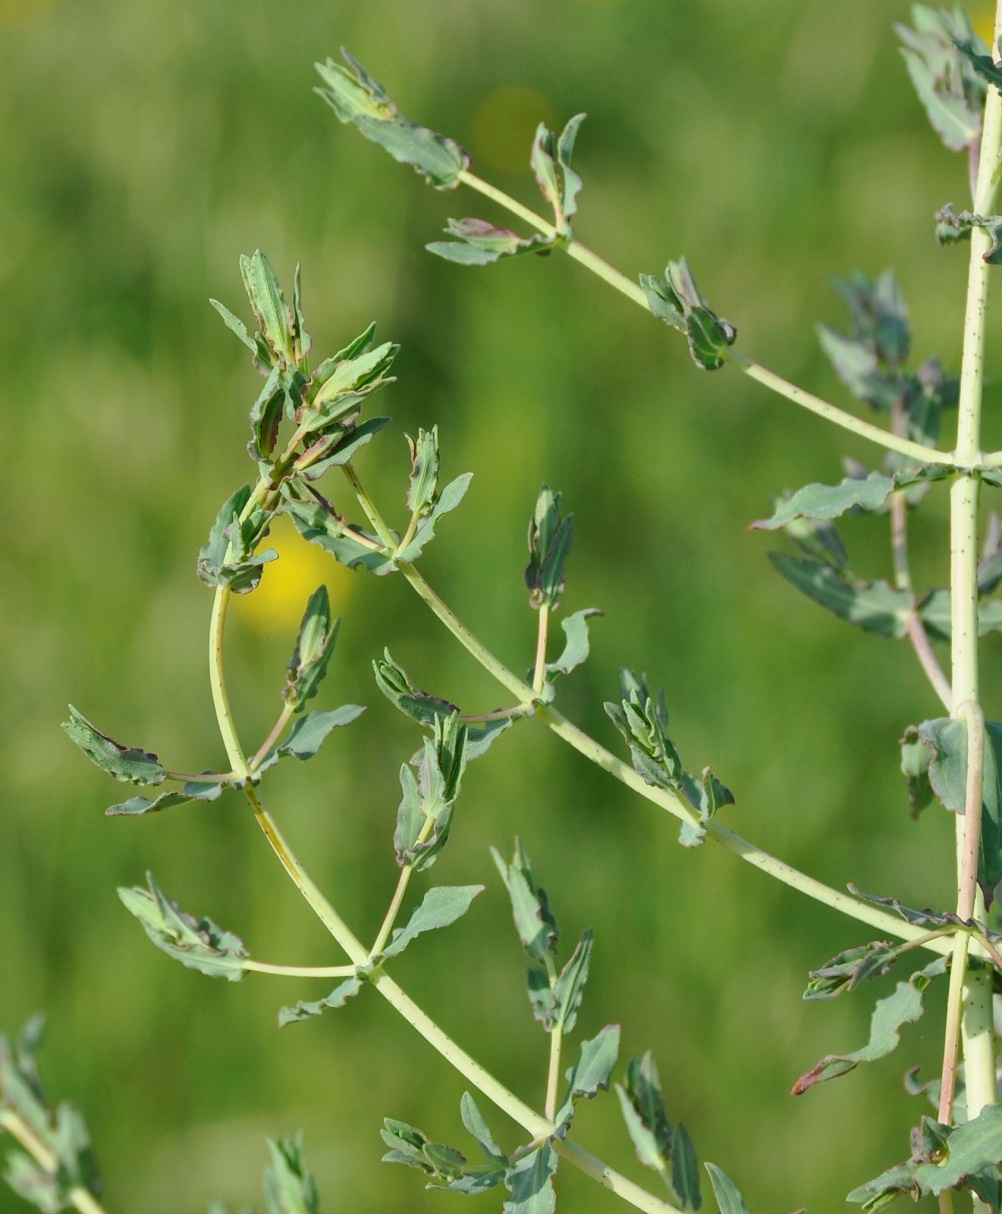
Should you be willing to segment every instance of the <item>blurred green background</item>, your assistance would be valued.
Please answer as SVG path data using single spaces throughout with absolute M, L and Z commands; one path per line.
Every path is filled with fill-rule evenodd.
M 632 277 L 686 253 L 711 303 L 739 326 L 739 349 L 841 404 L 846 395 L 817 351 L 814 322 L 845 322 L 829 276 L 894 266 L 912 310 L 915 356 L 958 361 L 965 252 L 934 246 L 931 214 L 946 201 L 965 204 L 966 166 L 927 132 L 890 30 L 910 6 L 869 0 L 459 0 L 172 4 L 162 0 L 0 0 L 0 230 L 2 435 L 0 594 L 0 1028 L 12 1033 L 37 1008 L 50 1019 L 43 1065 L 52 1093 L 83 1106 L 102 1162 L 109 1210 L 175 1214 L 258 1199 L 264 1137 L 302 1129 L 326 1211 L 442 1211 L 460 1199 L 424 1191 L 415 1172 L 381 1165 L 380 1119 L 389 1114 L 462 1146 L 457 1104 L 465 1085 L 374 995 L 322 1019 L 276 1031 L 275 1009 L 331 985 L 254 977 L 235 986 L 185 971 L 151 947 L 114 893 L 151 869 L 171 897 L 241 934 L 258 959 L 312 965 L 338 962 L 237 798 L 140 820 L 105 820 L 101 810 L 123 792 L 86 763 L 57 728 L 69 700 L 106 730 L 193 771 L 222 762 L 210 706 L 204 643 L 211 594 L 194 579 L 195 555 L 221 502 L 248 477 L 246 412 L 261 383 L 206 301 L 213 295 L 246 317 L 237 256 L 261 246 L 286 282 L 302 262 L 307 319 L 319 354 L 331 353 L 371 321 L 402 346 L 396 383 L 378 401 L 396 422 L 357 462 L 379 501 L 399 519 L 408 468 L 403 433 L 440 424 L 445 473 L 476 472 L 465 506 L 443 524 L 423 566 L 429 579 L 496 653 L 517 670 L 531 663 L 535 627 L 522 582 L 526 523 L 541 481 L 560 488 L 578 523 L 564 610 L 600 605 L 590 664 L 560 687 L 564 711 L 611 746 L 618 742 L 602 708 L 624 663 L 665 684 L 676 738 L 688 767 L 710 763 L 738 795 L 726 822 L 817 877 L 932 906 L 951 904 L 952 824 L 932 811 L 913 824 L 897 769 L 896 738 L 938 707 L 906 649 L 849 629 L 799 596 L 771 571 L 765 552 L 784 541 L 745 530 L 781 489 L 840 477 L 840 457 L 875 453 L 731 372 L 699 373 L 679 340 L 564 257 L 522 259 L 480 271 L 445 264 L 422 251 L 451 216 L 503 217 L 472 194 L 438 194 L 337 120 L 312 92 L 314 61 L 347 44 L 412 117 L 459 139 L 482 174 L 536 206 L 527 157 L 536 122 L 589 112 L 578 141 L 579 237 Z M 436 882 L 489 885 L 466 920 L 421 942 L 396 966 L 402 983 L 472 1052 L 526 1098 L 541 1105 L 547 1047 L 524 998 L 523 960 L 487 849 L 521 835 L 570 942 L 590 923 L 598 939 L 580 1035 L 620 1021 L 624 1057 L 654 1048 L 673 1116 L 763 1211 L 839 1208 L 847 1190 L 907 1154 L 907 1129 L 925 1110 L 901 1089 L 906 1066 L 936 1067 L 941 1015 L 933 1010 L 892 1060 L 791 1100 L 788 1087 L 823 1054 L 864 1043 L 872 1000 L 801 1003 L 807 971 L 867 933 L 762 877 L 716 846 L 681 850 L 675 823 L 527 723 L 471 768 Z M 269 801 L 310 870 L 361 936 L 374 934 L 392 887 L 397 770 L 418 744 L 417 732 L 375 691 L 369 663 L 386 645 L 419 683 L 478 712 L 505 701 L 399 581 L 321 570 L 291 542 L 261 590 L 270 602 L 233 618 L 228 670 L 245 739 L 271 723 L 302 600 L 327 575 L 345 622 L 322 708 L 352 699 L 371 710 L 309 765 L 269 776 Z M 579 1140 L 646 1183 L 611 1096 L 581 1109 Z M 917 578 L 945 580 L 944 493 L 935 493 L 913 525 Z M 845 526 L 856 567 L 874 577 L 888 572 L 886 519 Z M 601 1212 L 625 1207 L 565 1166 L 558 1181 L 563 1208 Z M 998 354 L 988 354 L 988 446 L 1002 446 Z M 1000 713 L 998 647 L 984 656 L 986 709 Z M 510 1148 L 518 1134 L 498 1113 L 490 1120 Z M 0 1188 L 0 1212 L 26 1208 Z

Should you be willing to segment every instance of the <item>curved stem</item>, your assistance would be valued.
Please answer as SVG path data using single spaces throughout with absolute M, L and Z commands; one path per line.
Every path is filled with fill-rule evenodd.
M 223 641 L 226 616 L 232 592 L 227 587 L 217 586 L 215 592 L 210 620 L 210 685 L 219 731 L 231 765 L 238 779 L 245 780 L 250 777 L 250 768 L 237 735 L 225 680 L 223 662 Z
M 867 422 L 803 390 L 732 349 L 728 348 L 721 352 L 724 359 L 748 376 L 779 395 L 808 410 L 887 449 L 894 450 L 924 464 L 935 458 L 936 462 L 951 463 L 954 459 L 946 453 L 926 447 Z M 560 243 L 568 255 L 649 313 L 647 298 L 640 287 L 589 249 L 572 238 Z M 548 237 L 557 236 L 556 228 L 545 219 L 500 190 L 466 170 L 458 175 L 462 182 L 516 215 Z

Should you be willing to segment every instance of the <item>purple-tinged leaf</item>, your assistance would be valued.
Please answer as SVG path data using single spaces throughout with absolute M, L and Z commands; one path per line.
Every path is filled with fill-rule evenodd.
M 503 257 L 516 256 L 531 252 L 542 254 L 548 253 L 554 244 L 553 239 L 537 233 L 527 237 L 522 237 L 512 230 L 498 227 L 478 218 L 469 217 L 459 220 L 448 219 L 446 233 L 452 240 L 432 242 L 425 246 L 428 251 L 444 259 L 463 265 L 485 265 L 494 263 Z

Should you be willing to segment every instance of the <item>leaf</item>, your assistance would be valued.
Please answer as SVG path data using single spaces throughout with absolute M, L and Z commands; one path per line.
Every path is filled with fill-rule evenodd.
M 913 597 L 908 591 L 894 589 L 883 580 L 867 582 L 853 578 L 823 562 L 810 558 L 770 552 L 769 558 L 781 576 L 810 598 L 834 614 L 850 623 L 882 636 L 899 638 L 907 634 L 906 615 L 913 605 Z
M 657 1171 L 666 1185 L 672 1202 L 686 1210 L 699 1210 L 701 1203 L 698 1169 L 691 1140 L 682 1125 L 673 1128 L 668 1119 L 656 1064 L 652 1052 L 648 1051 L 641 1059 L 631 1059 L 627 1066 L 626 1085 L 615 1085 L 624 1119 L 639 1160 L 644 1165 Z
M 530 559 L 525 572 L 525 583 L 530 592 L 530 604 L 537 609 L 545 603 L 552 609 L 556 608 L 565 586 L 564 566 L 573 542 L 573 515 L 562 515 L 562 496 L 544 484 L 538 496 L 533 517 L 530 521 L 528 540 Z
M 513 859 L 510 865 L 506 864 L 495 848 L 490 849 L 496 865 L 509 894 L 516 930 L 526 952 L 535 961 L 544 962 L 547 956 L 555 955 L 559 934 L 557 925 L 544 890 L 538 886 L 530 860 L 516 836 Z
M 849 1193 L 846 1201 L 864 1205 L 867 1210 L 874 1211 L 880 1209 L 901 1192 L 911 1192 L 915 1199 L 927 1194 L 938 1195 L 948 1189 L 969 1188 L 979 1192 L 982 1182 L 979 1175 L 997 1167 L 1002 1161 L 1002 1105 L 987 1105 L 977 1117 L 958 1126 L 945 1126 L 923 1117 L 923 1130 L 940 1145 L 933 1158 L 915 1157 L 886 1171 L 873 1180 Z
M 300 1133 L 293 1139 L 268 1139 L 271 1162 L 264 1175 L 264 1188 L 269 1214 L 320 1214 L 319 1200 L 313 1176 L 304 1169 L 301 1157 L 302 1137 Z
M 653 315 L 686 334 L 691 354 L 698 367 L 709 370 L 719 369 L 724 361 L 721 352 L 736 341 L 737 331 L 730 322 L 716 315 L 707 305 L 684 258 L 677 262 L 670 261 L 666 268 L 664 278 L 641 274 L 640 282 Z
M 546 674 L 551 680 L 561 674 L 568 674 L 586 661 L 590 653 L 588 618 L 604 615 L 599 608 L 587 608 L 578 611 L 560 622 L 565 635 L 565 643 L 564 648 L 557 660 L 546 665 Z
M 342 47 L 342 55 L 349 65 L 350 71 L 328 59 L 325 64 L 315 65 L 326 86 L 315 90 L 331 105 L 340 121 L 354 123 L 365 137 L 385 148 L 396 160 L 410 164 L 439 190 L 453 188 L 459 183 L 459 176 L 469 165 L 469 158 L 465 151 L 452 140 L 404 119 L 384 91 Z
M 365 710 L 364 706 L 348 704 L 332 711 L 314 711 L 299 717 L 294 723 L 285 742 L 275 745 L 270 749 L 257 767 L 253 775 L 258 776 L 285 756 L 291 756 L 301 761 L 312 758 L 329 735 L 335 728 L 349 724 L 358 718 Z
M 187 967 L 197 970 L 211 977 L 219 977 L 234 981 L 242 980 L 245 972 L 243 963 L 249 956 L 243 942 L 235 935 L 220 928 L 207 917 L 199 919 L 185 912 L 158 888 L 151 873 L 147 873 L 148 889 L 119 887 L 118 894 L 127 910 L 139 920 L 147 935 L 156 946 Z
M 933 792 L 944 807 L 954 813 L 964 813 L 966 800 L 967 762 L 967 728 L 964 722 L 940 718 L 909 727 L 902 741 L 903 760 L 902 765 L 909 783 L 909 794 L 915 813 L 928 803 Z M 1002 723 L 986 722 L 980 851 L 978 879 L 988 909 L 993 904 L 995 888 L 1002 879 Z
M 235 782 L 216 779 L 204 782 L 196 780 L 184 782 L 179 789 L 163 792 L 152 800 L 142 796 L 135 796 L 124 802 L 108 807 L 105 812 L 108 816 L 139 816 L 160 811 L 193 801 L 212 802 L 220 797 L 224 788 L 237 786 Z
M 583 933 L 571 957 L 565 965 L 553 986 L 553 1023 L 560 1026 L 564 1033 L 570 1033 L 575 1026 L 577 1013 L 580 1006 L 587 981 L 593 945 L 593 931 L 589 927 Z
M 302 473 L 307 481 L 314 482 L 333 467 L 342 467 L 354 458 L 359 450 L 370 442 L 373 437 L 390 423 L 391 419 L 386 417 L 374 417 L 357 426 L 353 424 L 323 435 L 300 455 L 295 462 L 295 468 Z
M 829 1055 L 819 1061 L 812 1070 L 799 1077 L 790 1094 L 799 1096 L 816 1084 L 848 1073 L 861 1063 L 874 1061 L 886 1056 L 896 1048 L 900 1040 L 900 1029 L 903 1024 L 918 1022 L 924 1010 L 922 992 L 930 980 L 945 971 L 947 958 L 938 958 L 924 969 L 913 975 L 909 981 L 898 983 L 893 994 L 877 1002 L 871 1021 L 870 1038 L 866 1046 L 852 1053 L 844 1055 Z
M 577 133 L 586 115 L 581 113 L 571 118 L 558 139 L 543 122 L 538 125 L 531 153 L 530 163 L 543 196 L 553 206 L 556 227 L 563 236 L 570 233 L 569 221 L 577 211 L 577 195 L 582 187 L 581 178 L 570 166 Z
M 981 257 L 988 264 L 1002 264 L 1002 215 L 982 216 L 965 210 L 958 214 L 953 211 L 952 204 L 947 204 L 936 213 L 936 224 L 935 235 L 939 245 L 970 239 L 971 231 L 975 228 L 983 229 L 991 239 L 991 246 Z
M 818 969 L 810 972 L 808 985 L 804 995 L 804 1000 L 817 1000 L 831 998 L 854 989 L 873 978 L 885 975 L 898 958 L 900 945 L 889 941 L 873 941 L 866 944 L 842 951 Z
M 972 62 L 956 43 L 973 44 L 977 51 L 987 50 L 979 39 L 975 39 L 969 20 L 959 6 L 951 13 L 917 5 L 913 9 L 914 30 L 899 24 L 895 28 L 904 45 L 902 51 L 910 77 L 935 131 L 950 150 L 963 151 L 980 137 L 986 87 Z
M 250 486 L 242 486 L 222 506 L 210 531 L 208 542 L 200 549 L 197 570 L 199 578 L 207 585 L 225 587 L 236 593 L 248 593 L 258 585 L 262 572 L 261 566 L 277 558 L 278 554 L 272 548 L 258 554 L 251 551 L 259 537 L 256 533 L 267 529 L 260 522 L 260 516 L 254 513 L 242 522 L 241 517 L 250 500 Z
M 253 354 L 257 349 L 255 342 L 249 336 L 245 324 L 218 300 L 210 298 L 209 303 L 221 317 L 226 325 Z
M 310 597 L 302 618 L 295 648 L 287 670 L 285 686 L 282 693 L 283 700 L 298 712 L 316 693 L 325 675 L 336 644 L 340 620 L 331 621 L 329 596 L 326 586 L 321 584 Z
M 620 1041 L 620 1025 L 609 1025 L 602 1028 L 594 1038 L 582 1043 L 578 1062 L 566 1072 L 569 1088 L 569 1099 L 585 1098 L 591 1099 L 601 1090 L 608 1090 L 611 1073 L 617 1061 Z
M 263 337 L 274 354 L 292 364 L 296 361 L 293 345 L 294 320 L 280 287 L 274 271 L 268 258 L 258 249 L 253 255 L 240 255 L 240 268 L 245 288 Z
M 121 782 L 129 782 L 139 785 L 156 785 L 162 783 L 167 774 L 155 755 L 136 748 L 126 747 L 100 731 L 71 705 L 69 707 L 70 720 L 61 725 L 69 737 L 87 756 L 94 764 Z
M 399 955 L 419 934 L 450 925 L 464 915 L 469 909 L 473 900 L 485 887 L 481 885 L 452 887 L 434 887 L 427 892 L 404 928 L 394 930 L 391 938 L 382 955 L 387 958 Z
M 348 1000 L 359 993 L 367 980 L 360 970 L 357 974 L 344 980 L 326 998 L 315 1001 L 300 1001 L 293 1007 L 285 1007 L 280 1010 L 278 1016 L 279 1027 L 283 1027 L 287 1024 L 323 1014 L 324 1010 L 342 1008 Z
M 981 930 L 992 940 L 1002 939 L 998 933 L 989 932 L 975 919 L 962 919 L 953 912 L 935 911 L 929 908 L 914 910 L 903 905 L 898 899 L 881 897 L 863 892 L 850 882 L 847 889 L 856 897 L 871 904 L 886 907 L 894 911 L 913 926 L 925 926 L 944 927 L 949 926 L 976 927 Z
M 710 1177 L 711 1183 L 718 1206 L 719 1214 L 749 1214 L 746 1204 L 740 1192 L 725 1172 L 716 1165 L 708 1162 L 704 1165 Z
M 388 374 L 400 347 L 396 343 L 387 342 L 369 350 L 367 342 L 351 357 L 336 356 L 323 362 L 312 375 L 305 400 L 295 414 L 296 423 L 311 433 L 324 432 L 333 427 L 346 425 L 357 412 L 359 405 L 370 395 L 393 380 Z M 374 330 L 371 326 L 361 337 L 369 338 Z M 361 339 L 357 339 L 349 349 L 356 347 Z
M 338 562 L 348 568 L 363 567 L 378 575 L 383 575 L 396 571 L 393 555 L 388 553 L 376 539 L 358 528 L 349 525 L 317 502 L 295 499 L 286 485 L 283 508 L 292 520 L 303 538 L 333 555 Z
M 417 776 L 406 763 L 400 768 L 400 780 L 403 796 L 398 810 L 394 841 L 398 864 L 421 871 L 431 866 L 447 841 L 454 804 L 459 791 L 466 760 L 467 730 L 454 712 L 450 717 L 434 719 L 434 738 L 424 740 L 422 748 L 411 762 L 417 769 Z
M 814 483 L 798 491 L 778 505 L 771 518 L 752 522 L 750 529 L 773 530 L 786 526 L 795 519 L 832 520 L 854 510 L 879 511 L 885 507 L 894 491 L 914 484 L 945 479 L 954 474 L 954 469 L 945 465 L 931 465 L 921 468 L 912 468 L 889 477 L 874 471 L 863 479 L 848 477 L 835 487 Z
M 554 1214 L 556 1198 L 551 1178 L 557 1169 L 558 1157 L 549 1143 L 545 1142 L 509 1166 L 505 1176 L 505 1183 L 511 1194 L 511 1198 L 505 1201 L 503 1207 L 504 1214 Z
M 509 229 L 498 227 L 478 218 L 468 217 L 458 220 L 448 219 L 446 233 L 451 240 L 431 242 L 425 246 L 426 250 L 444 259 L 461 265 L 480 266 L 494 263 L 503 257 L 516 256 L 528 253 L 547 254 L 553 246 L 554 240 L 537 233 L 524 237 Z
M 493 1137 L 488 1126 L 473 1097 L 469 1092 L 465 1092 L 462 1097 L 460 1109 L 462 1122 L 467 1131 L 476 1139 L 485 1155 L 490 1159 L 507 1164 L 507 1158 Z
M 419 523 L 415 531 L 413 539 L 397 553 L 396 560 L 412 563 L 421 555 L 426 545 L 434 537 L 437 524 L 442 516 L 456 509 L 465 495 L 473 476 L 473 473 L 464 473 L 449 483 L 441 493 L 432 509 Z
M 997 89 L 1002 90 L 1002 70 L 989 53 L 982 39 L 973 37 L 966 39 L 954 39 L 954 46 L 965 58 L 974 70 L 979 78 Z
M 411 466 L 406 503 L 412 514 L 421 517 L 430 512 L 436 502 L 439 470 L 439 438 L 437 424 L 429 432 L 419 427 L 417 439 L 406 436 L 410 452 Z

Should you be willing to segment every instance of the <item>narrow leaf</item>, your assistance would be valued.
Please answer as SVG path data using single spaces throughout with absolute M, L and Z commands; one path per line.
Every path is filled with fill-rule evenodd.
M 224 788 L 236 786 L 231 782 L 215 780 L 206 782 L 190 781 L 183 783 L 179 789 L 163 792 L 152 800 L 143 796 L 135 796 L 124 802 L 108 807 L 105 812 L 110 816 L 139 816 L 163 810 L 194 801 L 213 802 L 220 797 Z
M 883 581 L 860 582 L 818 560 L 770 552 L 769 558 L 781 576 L 810 598 L 847 622 L 886 637 L 902 637 L 907 632 L 906 615 L 913 605 L 913 597 L 908 591 L 894 589 Z
M 620 1042 L 620 1025 L 608 1025 L 601 1029 L 595 1038 L 582 1043 L 579 1061 L 565 1073 L 570 1087 L 570 1099 L 592 1098 L 601 1090 L 608 1090 L 610 1076 L 617 1060 Z
M 711 1183 L 718 1206 L 719 1214 L 749 1214 L 746 1204 L 741 1193 L 724 1171 L 716 1165 L 708 1162 L 704 1165 L 710 1177 Z
M 70 738 L 87 756 L 97 766 L 121 782 L 129 782 L 139 785 L 157 785 L 164 781 L 166 774 L 156 755 L 144 751 L 138 748 L 126 747 L 100 731 L 70 704 L 69 709 L 70 719 L 62 726 Z
M 383 951 L 383 956 L 389 958 L 400 954 L 418 934 L 450 925 L 467 912 L 473 900 L 485 887 L 481 885 L 454 887 L 434 887 L 428 891 L 404 928 L 394 930 L 391 940 Z
M 326 739 L 335 728 L 349 724 L 358 718 L 365 710 L 364 706 L 348 704 L 332 711 L 316 711 L 307 713 L 296 720 L 285 742 L 272 747 L 256 769 L 255 777 L 272 766 L 283 756 L 291 756 L 303 761 L 313 757 Z
M 509 229 L 497 227 L 486 221 L 471 217 L 459 220 L 449 219 L 446 233 L 452 240 L 431 242 L 425 246 L 428 251 L 444 259 L 461 265 L 480 266 L 494 263 L 503 257 L 516 256 L 531 252 L 543 254 L 549 252 L 553 244 L 553 240 L 537 233 L 524 237 Z
M 320 1214 L 319 1200 L 313 1176 L 304 1169 L 301 1156 L 302 1148 L 302 1136 L 298 1135 L 293 1139 L 268 1140 L 271 1162 L 264 1175 L 264 1190 L 269 1214 Z
M 561 674 L 568 674 L 587 660 L 590 651 L 588 619 L 605 614 L 599 608 L 587 608 L 578 611 L 560 622 L 566 638 L 564 648 L 559 657 L 553 662 L 546 665 L 547 676 L 551 679 Z
M 285 1007 L 280 1010 L 278 1017 L 279 1028 L 287 1024 L 323 1014 L 326 1010 L 341 1008 L 351 998 L 357 995 L 365 983 L 365 978 L 357 975 L 343 981 L 326 998 L 316 1001 L 300 1001 L 293 1007 Z
M 571 957 L 564 967 L 553 986 L 553 1020 L 560 1025 L 565 1033 L 573 1031 L 588 975 L 593 945 L 593 931 L 589 927 L 582 935 Z

